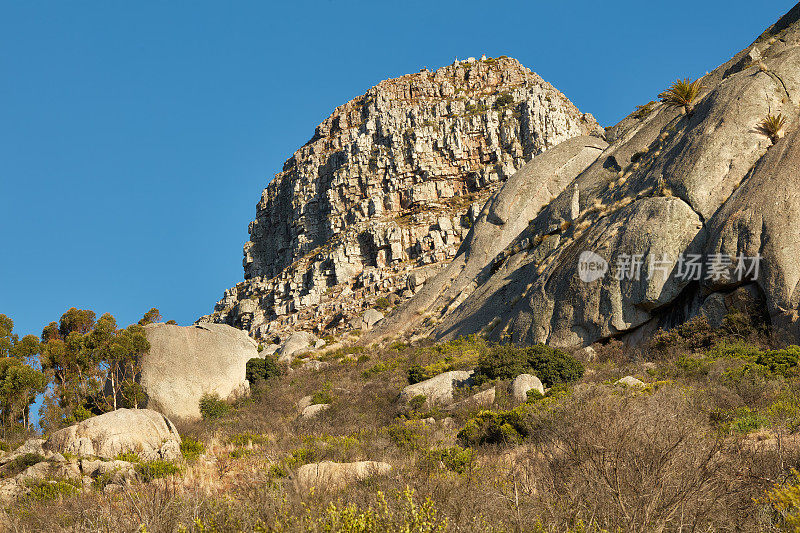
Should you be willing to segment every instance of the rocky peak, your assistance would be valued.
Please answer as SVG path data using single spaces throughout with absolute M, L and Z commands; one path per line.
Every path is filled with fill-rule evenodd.
M 384 81 L 337 109 L 317 127 L 313 138 L 293 155 L 262 193 L 244 250 L 245 281 L 228 290 L 211 315 L 200 320 L 224 322 L 249 330 L 257 338 L 291 328 L 324 329 L 335 316 L 341 327 L 375 298 L 414 288 L 415 284 L 452 258 L 487 198 L 511 175 L 534 156 L 571 137 L 603 131 L 592 116 L 580 112 L 564 95 L 512 58 L 458 61 L 434 71 L 427 70 Z M 356 298 L 336 298 L 356 290 Z

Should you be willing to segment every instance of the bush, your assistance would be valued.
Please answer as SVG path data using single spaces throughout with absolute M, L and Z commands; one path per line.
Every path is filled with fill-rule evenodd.
M 473 379 L 477 385 L 493 379 L 510 379 L 524 373 L 531 373 L 537 376 L 548 388 L 560 383 L 570 383 L 578 380 L 583 376 L 584 368 L 581 363 L 561 350 L 540 344 L 524 348 L 511 345 L 494 346 L 484 355 L 480 358 Z
M 183 436 L 180 448 L 182 454 L 187 461 L 193 461 L 205 453 L 205 447 L 202 442 L 190 436 Z
M 250 445 L 260 445 L 268 442 L 268 436 L 264 435 L 249 433 L 239 433 L 228 438 L 228 443 L 238 447 L 242 447 Z
M 402 420 L 388 427 L 388 435 L 390 439 L 396 446 L 402 450 L 412 450 L 419 449 L 424 437 L 422 430 L 422 425 L 420 421 Z
M 500 109 L 506 106 L 514 103 L 513 97 L 508 93 L 504 93 L 499 96 L 495 102 L 493 107 L 496 109 Z
M 468 420 L 464 427 L 457 435 L 459 440 L 466 445 L 499 444 L 520 444 L 525 437 L 530 433 L 526 421 L 528 413 L 524 405 L 508 411 L 498 411 L 484 410 Z
M 416 364 L 409 367 L 408 372 L 408 384 L 415 384 L 426 380 L 431 377 L 426 373 L 425 368 L 420 365 Z
M 313 393 L 311 397 L 311 405 L 324 404 L 329 404 L 333 401 L 331 396 L 329 392 L 325 391 L 318 391 Z
M 441 461 L 445 468 L 462 475 L 474 463 L 475 457 L 475 452 L 470 448 L 463 448 L 457 445 L 452 447 L 432 451 L 430 456 L 436 460 Z
M 218 419 L 228 414 L 230 407 L 225 401 L 221 400 L 217 394 L 204 394 L 199 401 L 199 406 L 202 418 L 205 419 Z
M 784 349 L 768 351 L 757 356 L 756 360 L 756 364 L 762 365 L 772 373 L 787 377 L 794 371 L 798 364 L 798 360 L 800 357 L 800 347 L 793 345 Z
M 139 463 L 140 459 L 137 453 L 130 451 L 126 452 L 120 453 L 115 457 L 116 460 L 128 462 L 133 463 Z
M 246 378 L 251 385 L 263 380 L 267 380 L 281 375 L 282 371 L 275 358 L 268 356 L 264 358 L 251 358 L 246 364 Z
M 166 477 L 172 475 L 179 475 L 182 471 L 180 466 L 171 462 L 160 460 L 155 460 L 145 463 L 140 463 L 136 465 L 136 472 L 140 477 L 143 482 L 149 482 L 155 479 Z
M 1 473 L 3 477 L 9 477 L 14 476 L 24 471 L 29 467 L 44 461 L 45 459 L 42 455 L 35 453 L 27 453 L 14 459 L 5 465 L 3 467 Z
M 650 343 L 651 347 L 659 351 L 666 351 L 670 349 L 687 350 L 694 351 L 707 348 L 711 346 L 715 338 L 714 332 L 707 320 L 705 316 L 698 316 L 676 327 L 666 331 L 661 331 L 654 336 Z
M 558 384 L 575 382 L 583 376 L 585 370 L 582 364 L 574 358 L 560 350 L 541 345 L 536 345 L 527 349 L 528 355 L 528 363 L 534 374 L 547 386 L 552 387 Z
M 796 531 L 800 530 L 800 475 L 796 470 L 792 469 L 794 479 L 785 483 L 776 483 L 766 496 L 766 502 L 770 504 L 776 513 L 776 518 L 780 519 L 784 531 Z
M 35 481 L 29 481 L 28 485 L 30 492 L 25 496 L 25 500 L 29 501 L 42 502 L 55 500 L 67 496 L 73 496 L 78 494 L 79 490 L 76 483 L 68 480 L 37 480 Z
M 381 310 L 386 310 L 392 305 L 386 297 L 381 297 L 376 300 L 375 307 Z

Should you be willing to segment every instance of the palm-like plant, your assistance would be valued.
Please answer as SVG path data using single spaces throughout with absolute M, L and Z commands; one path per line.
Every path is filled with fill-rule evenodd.
M 767 116 L 761 121 L 757 127 L 757 130 L 761 133 L 769 137 L 774 144 L 784 135 L 785 117 L 780 113 L 777 115 L 767 114 Z
M 686 115 L 690 116 L 693 110 L 693 103 L 701 91 L 704 87 L 699 80 L 692 81 L 688 78 L 682 79 L 678 79 L 672 84 L 668 90 L 659 94 L 659 99 L 668 106 L 677 107 L 682 107 Z

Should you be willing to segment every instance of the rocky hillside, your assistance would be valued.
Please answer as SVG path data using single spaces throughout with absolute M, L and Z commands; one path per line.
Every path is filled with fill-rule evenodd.
M 525 343 L 543 342 L 558 346 L 580 346 L 615 337 L 636 340 L 702 313 L 716 326 L 732 311 L 759 315 L 777 328 L 798 337 L 798 311 L 800 199 L 800 132 L 797 128 L 800 88 L 800 4 L 745 49 L 699 81 L 703 85 L 690 111 L 651 101 L 608 131 L 606 141 L 583 136 L 563 143 L 536 158 L 511 177 L 482 210 L 453 263 L 367 337 L 368 342 L 405 332 L 446 338 L 481 332 L 491 339 Z M 763 124 L 768 119 L 786 121 L 771 134 Z
M 349 322 L 384 296 L 392 303 L 411 296 L 422 283 L 452 259 L 487 199 L 526 162 L 569 138 L 603 131 L 591 115 L 581 113 L 566 97 L 514 59 L 504 58 L 459 61 L 434 71 L 428 70 L 381 82 L 362 96 L 340 106 L 318 127 L 312 139 L 296 152 L 264 190 L 244 250 L 245 281 L 226 291 L 212 314 L 199 320 L 233 324 L 260 339 L 281 337 L 294 328 L 330 333 L 349 328 Z

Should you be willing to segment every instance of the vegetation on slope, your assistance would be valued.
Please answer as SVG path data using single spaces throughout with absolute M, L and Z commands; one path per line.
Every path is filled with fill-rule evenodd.
M 193 460 L 166 473 L 160 465 L 141 466 L 155 481 L 109 494 L 100 491 L 33 500 L 6 510 L 5 520 L 17 530 L 192 531 L 634 531 L 722 530 L 765 531 L 789 528 L 797 521 L 800 485 L 793 470 L 800 465 L 800 403 L 797 347 L 784 345 L 757 329 L 732 318 L 716 332 L 701 318 L 658 336 L 647 346 L 631 350 L 614 341 L 597 347 L 597 360 L 582 362 L 582 376 L 553 385 L 543 397 L 535 394 L 525 403 L 515 403 L 506 391 L 512 373 L 530 369 L 529 354 L 556 354 L 552 360 L 570 362 L 572 355 L 551 350 L 492 346 L 474 337 L 441 344 L 394 345 L 351 354 L 344 349 L 324 357 L 335 364 L 320 371 L 296 370 L 256 381 L 251 397 L 232 404 L 227 414 L 180 427 Z M 482 384 L 457 393 L 456 400 L 495 385 L 497 398 L 489 408 L 458 401 L 450 408 L 415 402 L 403 406 L 397 399 L 413 367 L 428 372 L 479 368 L 486 376 Z M 344 462 L 364 460 L 384 461 L 394 466 L 391 473 L 342 486 L 302 488 L 295 481 L 300 465 L 325 460 Z M 325 392 L 331 407 L 313 418 L 299 417 L 300 398 Z M 496 373 L 486 356 L 501 353 L 521 369 Z M 632 374 L 646 383 L 643 389 L 616 386 L 616 379 Z

